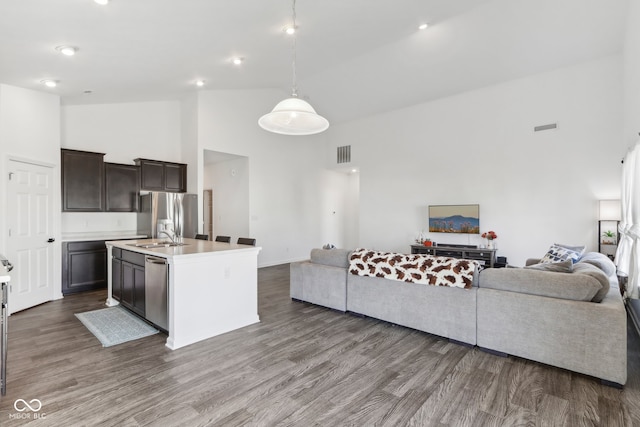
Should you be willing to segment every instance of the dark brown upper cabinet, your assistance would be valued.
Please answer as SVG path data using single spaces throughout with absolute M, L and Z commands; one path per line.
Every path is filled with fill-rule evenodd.
M 105 206 L 107 212 L 137 212 L 139 208 L 140 167 L 132 165 L 109 163 L 105 163 L 105 191 L 106 195 Z
M 140 186 L 141 190 L 156 191 L 179 192 L 186 192 L 187 188 L 187 164 L 164 162 L 155 160 L 143 159 L 135 159 L 136 164 L 140 167 L 141 184 Z
M 67 212 L 99 212 L 104 210 L 105 199 L 104 194 L 104 165 L 103 161 L 104 153 L 97 153 L 74 150 L 61 149 L 61 163 L 62 211 Z

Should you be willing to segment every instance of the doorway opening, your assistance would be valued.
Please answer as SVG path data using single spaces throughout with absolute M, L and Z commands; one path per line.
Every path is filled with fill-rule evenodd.
M 249 187 L 249 157 L 241 156 L 204 149 L 203 188 L 211 192 L 211 214 L 210 229 L 207 224 L 207 196 L 203 194 L 204 224 L 205 230 L 211 230 L 209 239 L 214 240 L 217 235 L 231 236 L 233 242 L 239 237 L 250 236 Z

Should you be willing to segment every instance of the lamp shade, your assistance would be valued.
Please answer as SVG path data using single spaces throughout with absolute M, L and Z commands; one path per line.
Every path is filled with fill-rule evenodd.
M 258 124 L 264 129 L 270 132 L 287 135 L 309 135 L 319 133 L 325 131 L 329 126 L 328 120 L 317 114 L 312 106 L 307 102 L 296 97 L 290 97 L 278 103 L 271 112 L 260 117 Z
M 621 205 L 620 200 L 599 200 L 599 220 L 604 221 L 617 221 L 621 220 Z

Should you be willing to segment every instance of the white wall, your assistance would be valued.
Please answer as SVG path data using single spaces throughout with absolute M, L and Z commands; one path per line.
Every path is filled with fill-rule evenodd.
M 619 198 L 622 125 L 622 57 L 614 56 L 482 89 L 341 125 L 334 128 L 329 150 L 335 152 L 335 146 L 351 144 L 353 165 L 360 168 L 360 245 L 371 248 L 406 252 L 420 230 L 428 230 L 426 207 L 430 204 L 480 204 L 481 229 L 497 231 L 499 255 L 507 256 L 511 264 L 522 265 L 527 257 L 542 256 L 552 242 L 586 244 L 592 251 L 597 248 L 596 200 Z M 438 243 L 481 243 L 476 237 L 431 233 L 430 237 Z M 533 133 L 533 126 L 558 122 L 558 130 Z
M 634 1 L 630 1 L 629 8 L 624 53 L 624 142 L 626 147 L 632 147 L 640 138 L 639 134 L 640 132 L 640 27 L 637 22 L 640 22 L 640 2 Z
M 198 177 L 198 128 L 197 124 L 198 116 L 198 96 L 194 93 L 183 100 L 180 107 L 181 115 L 181 157 L 183 162 L 188 164 L 187 173 L 187 192 L 192 193 L 196 193 L 198 188 L 198 183 L 201 178 Z M 199 223 L 202 224 L 203 220 L 201 217 Z
M 347 179 L 345 194 L 346 199 L 345 203 L 346 211 L 344 217 L 345 225 L 344 236 L 344 241 L 342 247 L 355 249 L 359 246 L 360 238 L 359 232 L 360 210 L 359 204 L 360 192 L 360 176 L 357 172 L 349 175 Z
M 258 127 L 257 121 L 260 116 L 270 111 L 275 104 L 288 95 L 282 92 L 273 90 L 241 91 L 204 91 L 199 93 L 198 112 L 199 162 L 202 166 L 203 149 L 249 157 L 249 179 L 250 237 L 254 237 L 263 249 L 259 256 L 259 265 L 264 266 L 308 258 L 310 249 L 335 239 L 334 223 L 327 216 L 339 203 L 328 202 L 333 196 L 325 196 L 325 185 L 342 185 L 339 179 L 327 177 L 327 171 L 324 164 L 326 133 L 308 137 L 294 137 L 271 134 Z M 202 191 L 205 185 L 200 185 L 198 192 Z M 333 242 L 339 246 L 343 242 Z
M 60 98 L 56 95 L 0 84 L 0 198 L 2 205 L 0 219 L 0 253 L 6 254 L 7 227 L 5 209 L 11 209 L 7 199 L 8 172 L 7 170 L 8 158 L 13 157 L 34 161 L 38 163 L 53 166 L 53 206 L 54 248 L 53 281 L 56 292 L 55 298 L 61 297 L 61 263 L 56 261 L 61 259 L 60 228 L 61 193 L 60 188 Z
M 62 110 L 62 148 L 74 149 L 107 153 L 104 161 L 117 163 L 132 164 L 135 158 L 145 158 L 173 162 L 182 162 L 181 140 L 182 132 L 181 125 L 180 102 L 176 101 L 64 106 Z
M 177 101 L 63 106 L 61 115 L 62 141 L 58 147 L 105 153 L 104 161 L 134 165 L 134 158 L 145 158 L 173 162 L 186 162 L 183 158 L 182 142 L 183 130 L 181 126 L 181 104 Z M 136 229 L 136 213 L 62 213 L 62 232 L 125 231 Z M 190 164 L 188 170 L 190 175 L 192 168 Z M 195 187 L 188 179 L 188 185 Z

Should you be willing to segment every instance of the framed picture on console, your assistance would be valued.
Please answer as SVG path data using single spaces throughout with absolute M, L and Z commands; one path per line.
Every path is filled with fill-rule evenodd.
M 462 234 L 480 234 L 479 219 L 479 204 L 470 204 L 468 205 L 429 205 L 429 232 L 455 233 Z

